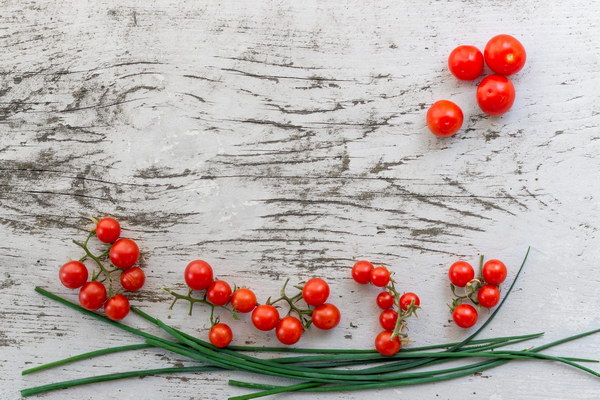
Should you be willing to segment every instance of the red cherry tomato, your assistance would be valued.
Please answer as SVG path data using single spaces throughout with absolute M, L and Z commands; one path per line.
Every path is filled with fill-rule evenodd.
M 59 278 L 63 285 L 68 288 L 73 289 L 78 288 L 82 286 L 87 282 L 88 276 L 88 271 L 86 267 L 82 262 L 78 261 L 71 261 L 66 263 L 60 268 L 59 273 Z
M 464 118 L 463 113 L 459 106 L 452 102 L 447 100 L 441 100 L 434 103 L 429 109 L 427 113 L 427 124 L 431 132 L 435 135 L 441 137 L 448 137 L 453 135 L 461 128 Z
M 139 257 L 139 249 L 136 243 L 132 240 L 123 238 L 116 241 L 111 247 L 109 251 L 109 257 L 113 265 L 119 268 L 125 269 L 130 267 L 134 265 L 137 261 Z
M 397 336 L 390 340 L 392 334 L 392 330 L 386 330 L 378 334 L 375 340 L 375 347 L 378 352 L 383 355 L 387 356 L 391 356 L 399 352 L 401 348 L 401 342 L 398 336 Z
M 260 330 L 265 331 L 269 331 L 273 329 L 277 324 L 280 318 L 278 310 L 274 307 L 270 305 L 258 305 L 252 313 L 252 321 L 255 327 Z
M 323 304 L 327 299 L 329 295 L 330 291 L 328 284 L 324 280 L 320 278 L 313 278 L 306 282 L 302 290 L 302 297 L 306 303 L 313 306 L 317 306 Z
M 286 316 L 280 320 L 277 324 L 276 329 L 276 335 L 279 341 L 284 344 L 289 345 L 293 344 L 299 341 L 301 337 L 303 332 L 303 328 L 302 324 L 298 318 L 290 316 Z
M 451 72 L 454 76 L 460 80 L 464 80 L 468 81 L 476 79 L 482 74 L 484 66 L 484 57 L 480 50 L 473 46 L 467 45 L 462 45 L 455 48 L 450 54 L 448 60 L 448 65 Z
M 104 310 L 108 318 L 115 320 L 121 320 L 127 316 L 130 310 L 130 304 L 128 300 L 125 296 L 121 294 L 117 294 L 106 301 L 104 305 Z
M 394 296 L 389 292 L 386 291 L 379 293 L 376 299 L 377 305 L 382 309 L 387 309 L 392 307 L 394 303 Z
M 116 241 L 119 237 L 121 232 L 121 228 L 119 222 L 112 218 L 104 218 L 99 220 L 96 226 L 96 235 L 98 239 L 102 242 L 107 243 L 112 243 Z
M 482 274 L 483 278 L 486 283 L 494 285 L 500 285 L 506 279 L 507 275 L 507 269 L 505 265 L 499 260 L 493 259 L 488 261 L 483 265 Z
M 232 295 L 232 290 L 230 286 L 227 282 L 220 280 L 215 280 L 209 287 L 206 292 L 206 298 L 210 303 L 215 305 L 220 306 L 227 304 L 230 300 Z
M 374 285 L 378 287 L 383 287 L 387 285 L 390 281 L 390 273 L 386 267 L 382 266 L 372 269 L 370 277 L 370 282 Z
M 473 267 L 468 263 L 464 261 L 457 261 L 449 267 L 448 275 L 450 280 L 452 284 L 458 287 L 463 287 L 467 285 L 474 277 L 475 273 Z
M 145 274 L 141 268 L 137 267 L 132 267 L 122 272 L 120 277 L 120 281 L 122 286 L 125 290 L 132 291 L 136 291 L 143 287 L 145 280 Z
M 506 34 L 502 34 L 494 37 L 488 42 L 484 50 L 484 57 L 487 64 L 495 73 L 503 75 L 511 75 L 520 71 L 526 63 L 526 52 L 522 44 L 514 37 Z
M 201 260 L 196 260 L 189 263 L 186 268 L 184 272 L 184 278 L 186 283 L 191 289 L 196 290 L 203 290 L 209 287 L 213 280 L 213 270 L 211 266 L 206 262 Z
M 478 292 L 477 296 L 479 304 L 484 307 L 489 308 L 493 307 L 497 305 L 500 299 L 500 291 L 498 287 L 494 285 L 487 284 L 481 287 Z
M 410 292 L 407 292 L 402 295 L 399 300 L 401 310 L 407 311 L 409 307 L 410 306 L 414 304 L 414 305 L 419 306 L 420 304 L 420 300 L 418 296 L 414 293 Z
M 515 98 L 515 89 L 511 81 L 506 77 L 499 75 L 490 75 L 483 79 L 477 88 L 477 100 L 481 110 L 487 114 L 494 116 L 498 116 L 507 112 L 513 105 Z
M 83 285 L 79 293 L 79 299 L 80 303 L 85 309 L 90 310 L 95 310 L 99 309 L 103 305 L 106 300 L 107 296 L 107 292 L 105 286 L 101 283 L 96 281 L 92 281 Z
M 368 284 L 370 281 L 370 274 L 374 267 L 372 263 L 362 260 L 364 261 L 359 261 L 355 263 L 352 269 L 352 276 L 355 281 L 360 284 Z
M 218 348 L 222 348 L 226 347 L 231 343 L 233 336 L 231 328 L 227 324 L 221 323 L 213 325 L 209 332 L 209 339 L 211 343 Z
M 256 307 L 257 301 L 256 296 L 252 290 L 244 288 L 240 288 L 235 291 L 232 296 L 231 300 L 231 304 L 237 312 L 243 313 L 247 313 L 251 311 Z
M 468 304 L 461 304 L 456 307 L 453 311 L 452 316 L 455 323 L 460 327 L 465 328 L 469 328 L 476 324 L 478 318 L 478 314 L 475 308 Z
M 320 329 L 327 330 L 331 329 L 338 325 L 340 321 L 341 315 L 339 309 L 333 304 L 326 303 L 316 307 L 312 313 L 312 321 L 313 325 Z
M 389 309 L 382 311 L 379 317 L 379 321 L 383 329 L 388 330 L 392 330 L 395 328 L 397 320 L 398 320 L 398 313 L 392 309 Z

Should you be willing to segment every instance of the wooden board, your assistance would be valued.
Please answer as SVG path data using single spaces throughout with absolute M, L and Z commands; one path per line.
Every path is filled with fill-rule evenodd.
M 600 326 L 599 290 L 600 124 L 597 97 L 600 90 L 600 4 L 596 2 L 494 1 L 442 2 L 433 1 L 263 2 L 25 1 L 0 1 L 0 300 L 0 399 L 18 398 L 18 389 L 53 381 L 138 368 L 180 365 L 182 359 L 154 349 L 108 356 L 25 377 L 19 376 L 22 368 L 98 348 L 136 342 L 136 338 L 79 315 L 32 292 L 38 284 L 75 300 L 77 294 L 61 287 L 56 277 L 59 264 L 81 255 L 70 240 L 85 235 L 89 215 L 112 215 L 122 221 L 127 235 L 140 242 L 148 282 L 142 293 L 133 296 L 132 303 L 202 337 L 208 328 L 207 311 L 199 306 L 191 319 L 181 304 L 171 312 L 161 286 L 183 289 L 182 270 L 190 259 L 201 258 L 213 264 L 220 278 L 256 289 L 261 301 L 276 293 L 287 276 L 294 282 L 320 275 L 331 283 L 332 301 L 341 306 L 344 320 L 333 332 L 311 332 L 299 343 L 303 346 L 370 347 L 377 330 L 376 289 L 357 286 L 348 276 L 353 261 L 365 258 L 392 268 L 403 290 L 418 292 L 424 305 L 419 319 L 410 322 L 410 336 L 419 345 L 462 339 L 466 332 L 449 323 L 447 267 L 459 258 L 476 263 L 479 252 L 506 261 L 512 278 L 529 244 L 533 249 L 529 263 L 510 300 L 484 335 L 493 336 L 546 331 L 541 343 Z M 516 362 L 473 376 L 438 384 L 376 391 L 321 395 L 323 399 L 395 398 L 598 399 L 598 380 L 570 368 L 550 362 Z M 518 96 L 512 110 L 500 119 L 482 115 L 475 102 L 475 83 L 459 82 L 448 73 L 445 57 L 458 44 L 483 45 L 497 33 L 510 33 L 521 39 L 528 52 L 528 65 L 514 79 Z M 44 399 L 139 398 L 158 399 L 223 398 L 248 391 L 226 385 L 238 373 L 210 373 L 201 375 L 159 376 L 93 385 L 45 395 Z M 424 112 L 433 101 L 445 98 L 459 103 L 466 115 L 464 129 L 454 138 L 440 140 L 426 132 Z M 600 357 L 600 337 L 592 337 L 548 351 L 552 354 Z M 236 343 L 275 345 L 276 339 L 252 329 L 247 318 L 235 324 Z M 145 326 L 138 318 L 129 317 L 127 323 Z

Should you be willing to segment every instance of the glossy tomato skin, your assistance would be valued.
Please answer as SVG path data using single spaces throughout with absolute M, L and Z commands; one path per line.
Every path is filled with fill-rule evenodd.
M 514 86 L 508 78 L 500 75 L 490 75 L 483 79 L 477 88 L 477 100 L 481 110 L 487 114 L 494 116 L 499 116 L 509 111 L 513 104 L 516 96 Z
M 484 57 L 480 50 L 473 46 L 467 45 L 462 45 L 455 48 L 450 54 L 448 60 L 448 65 L 451 72 L 457 79 L 468 81 L 476 79 L 482 74 L 484 66 Z
M 119 268 L 126 269 L 134 265 L 137 261 L 139 257 L 139 248 L 135 242 L 130 239 L 123 238 L 116 241 L 111 247 L 109 251 L 109 257 L 113 265 Z
M 390 340 L 391 336 L 393 332 L 390 330 L 380 332 L 376 337 L 375 342 L 375 347 L 377 351 L 381 354 L 386 356 L 390 356 L 394 355 L 400 351 L 401 347 L 401 342 L 398 336 L 394 337 L 394 339 Z
M 120 281 L 122 286 L 125 290 L 132 291 L 136 291 L 142 288 L 145 282 L 145 274 L 141 268 L 137 267 L 133 267 L 123 271 L 120 276 Z
M 305 302 L 310 305 L 314 306 L 318 306 L 325 303 L 330 293 L 330 289 L 327 283 L 323 279 L 319 278 L 313 278 L 306 282 L 302 290 L 302 296 Z
M 398 319 L 398 314 L 395 310 L 389 309 L 382 311 L 379 317 L 379 322 L 383 329 L 388 330 L 392 330 L 394 329 Z
M 221 348 L 227 347 L 231 342 L 233 338 L 233 334 L 231 328 L 227 324 L 221 323 L 213 325 L 209 332 L 209 339 L 211 343 L 216 347 Z
M 370 274 L 374 267 L 373 264 L 367 261 L 362 260 L 355 263 L 352 269 L 352 276 L 355 281 L 360 284 L 368 284 L 370 281 Z
M 506 279 L 507 275 L 507 269 L 504 263 L 499 260 L 491 259 L 486 262 L 483 266 L 482 273 L 483 278 L 486 283 L 494 285 L 500 285 Z
M 240 288 L 235 291 L 232 296 L 231 300 L 231 304 L 237 312 L 243 313 L 247 313 L 251 311 L 256 307 L 257 301 L 256 296 L 252 290 L 244 288 Z
M 280 319 L 279 312 L 276 308 L 271 305 L 258 305 L 252 313 L 252 321 L 254 326 L 258 329 L 264 331 L 269 331 L 275 328 Z
M 387 291 L 382 291 L 384 292 L 379 293 L 376 299 L 377 304 L 379 308 L 384 309 L 384 310 L 392 307 L 394 303 L 394 297 L 391 293 Z
M 468 263 L 464 261 L 458 261 L 453 263 L 449 269 L 448 274 L 450 280 L 452 284 L 458 287 L 463 287 L 467 285 L 474 277 L 475 273 L 473 267 Z
M 59 278 L 63 285 L 68 288 L 72 289 L 76 289 L 81 287 L 87 282 L 88 276 L 88 271 L 86 266 L 82 262 L 78 261 L 71 261 L 66 263 L 60 268 L 59 273 Z
M 464 118 L 463 113 L 459 106 L 452 102 L 447 100 L 441 100 L 434 103 L 427 112 L 427 124 L 431 132 L 435 135 L 441 137 L 449 137 L 454 135 L 462 126 Z
M 127 316 L 130 310 L 130 304 L 127 298 L 121 294 L 117 294 L 106 301 L 104 305 L 104 310 L 108 318 L 115 320 L 121 320 Z
M 302 324 L 298 318 L 290 316 L 286 316 L 280 320 L 277 324 L 276 329 L 276 335 L 279 341 L 284 344 L 289 345 L 295 344 L 299 341 L 301 337 L 303 332 L 303 328 Z
M 318 306 L 313 310 L 311 319 L 314 326 L 320 329 L 327 330 L 331 329 L 335 327 L 339 324 L 341 318 L 341 314 L 338 308 L 334 304 L 326 303 Z
M 452 316 L 455 323 L 460 327 L 465 328 L 469 328 L 476 324 L 478 318 L 478 314 L 476 309 L 472 306 L 468 304 L 459 304 L 453 311 Z
M 374 286 L 381 287 L 385 287 L 390 281 L 390 273 L 388 269 L 383 266 L 374 268 L 371 272 L 370 281 Z
M 119 222 L 112 218 L 107 218 L 100 219 L 96 226 L 96 235 L 98 239 L 102 242 L 107 243 L 112 243 L 116 241 L 119 237 L 121 232 L 121 228 Z
M 104 303 L 106 301 L 107 295 L 106 287 L 101 283 L 96 281 L 92 281 L 83 285 L 80 290 L 79 295 L 79 299 L 80 303 L 85 309 L 90 310 L 98 310 Z
M 487 308 L 491 308 L 497 305 L 500 299 L 500 292 L 499 288 L 495 285 L 488 284 L 481 287 L 478 291 L 477 298 L 480 305 Z
M 213 281 L 213 270 L 211 266 L 206 262 L 201 260 L 194 260 L 188 264 L 184 272 L 184 278 L 186 283 L 191 289 L 196 290 L 203 290 L 208 288 Z
M 496 73 L 502 75 L 511 75 L 520 71 L 526 63 L 526 51 L 522 44 L 514 37 L 506 34 L 502 34 L 496 36 L 489 40 L 484 50 L 484 56 L 486 64 Z
M 401 310 L 407 311 L 409 307 L 412 304 L 419 306 L 420 304 L 420 300 L 418 296 L 414 293 L 410 292 L 407 292 L 402 295 L 399 300 Z
M 207 290 L 206 295 L 206 299 L 212 304 L 217 306 L 221 306 L 226 304 L 230 301 L 232 294 L 232 290 L 230 286 L 227 282 L 220 280 L 214 280 L 211 284 Z

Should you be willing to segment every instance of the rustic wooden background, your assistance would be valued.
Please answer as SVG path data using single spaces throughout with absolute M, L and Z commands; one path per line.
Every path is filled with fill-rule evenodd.
M 201 258 L 213 264 L 221 278 L 256 289 L 261 300 L 276 292 L 286 276 L 296 282 L 317 275 L 327 279 L 344 316 L 338 330 L 308 333 L 300 346 L 370 347 L 377 330 L 376 289 L 356 286 L 348 276 L 353 261 L 364 258 L 392 267 L 403 289 L 419 292 L 424 306 L 419 319 L 410 323 L 410 335 L 420 345 L 463 338 L 468 333 L 449 323 L 446 268 L 459 257 L 475 262 L 479 253 L 505 260 L 513 275 L 530 243 L 532 257 L 512 297 L 485 334 L 493 336 L 547 331 L 543 342 L 600 326 L 599 288 L 600 134 L 600 3 L 591 1 L 401 1 L 293 2 L 105 1 L 58 0 L 53 2 L 0 0 L 0 322 L 0 399 L 19 398 L 18 389 L 59 380 L 131 369 L 176 365 L 180 358 L 154 350 L 108 356 L 25 377 L 18 375 L 26 367 L 97 348 L 137 342 L 136 338 L 79 315 L 36 294 L 33 286 L 41 285 L 75 300 L 77 294 L 61 287 L 56 275 L 60 264 L 81 254 L 69 240 L 84 235 L 89 215 L 114 216 L 123 222 L 126 234 L 140 242 L 148 280 L 144 291 L 133 297 L 133 303 L 203 337 L 208 326 L 206 309 L 197 308 L 193 318 L 187 317 L 184 304 L 171 311 L 160 287 L 182 288 L 182 270 L 190 259 Z M 598 381 L 573 369 L 551 363 L 514 362 L 509 365 L 455 381 L 408 388 L 318 396 L 324 399 L 396 398 L 409 399 L 598 399 Z M 521 39 L 528 51 L 528 64 L 514 79 L 518 95 L 512 111 L 499 119 L 483 116 L 476 107 L 474 83 L 457 82 L 446 69 L 446 57 L 457 44 L 473 44 L 482 48 L 492 35 L 509 32 Z M 47 399 L 139 398 L 158 399 L 222 398 L 247 391 L 226 386 L 232 372 L 197 375 L 159 376 L 93 385 L 45 395 Z M 442 97 L 458 102 L 466 113 L 464 128 L 455 138 L 440 140 L 426 132 L 425 109 Z M 555 348 L 550 353 L 600 357 L 600 336 Z M 235 324 L 236 343 L 276 344 L 274 337 L 255 331 L 245 317 Z M 144 327 L 143 322 L 131 315 L 126 322 Z M 310 395 L 292 395 L 294 399 L 317 398 Z

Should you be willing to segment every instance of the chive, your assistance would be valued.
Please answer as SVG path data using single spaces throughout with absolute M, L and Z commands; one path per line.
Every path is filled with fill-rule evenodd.
M 40 386 L 20 390 L 21 396 L 26 397 L 45 392 L 77 386 L 92 383 L 101 382 L 119 379 L 151 375 L 169 373 L 201 372 L 217 370 L 216 368 L 211 366 L 192 366 L 188 367 L 174 367 L 154 369 L 123 372 L 90 377 L 71 380 Z
M 112 353 L 141 349 L 153 347 L 147 344 L 143 343 L 141 344 L 137 344 L 122 346 L 107 348 L 88 352 L 67 358 L 48 363 L 35 367 L 28 369 L 22 371 L 22 375 L 24 375 L 36 372 L 47 369 L 66 364 L 72 362 Z

